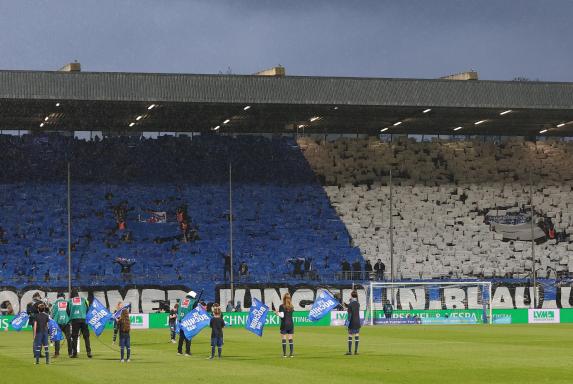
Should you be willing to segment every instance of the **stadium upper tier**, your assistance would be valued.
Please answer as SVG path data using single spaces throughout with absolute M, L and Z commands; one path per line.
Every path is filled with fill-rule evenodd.
M 515 140 L 500 144 L 480 141 L 420 142 L 405 140 L 386 144 L 375 138 L 344 140 L 328 142 L 303 138 L 298 141 L 307 159 L 323 183 L 330 199 L 364 257 L 373 260 L 380 258 L 389 266 L 390 243 L 389 226 L 390 169 L 393 169 L 393 214 L 395 262 L 398 277 L 413 278 L 530 276 L 532 270 L 531 233 L 539 244 L 535 247 L 536 269 L 542 277 L 573 273 L 573 245 L 570 240 L 573 229 L 573 144 L 564 142 L 527 142 Z M 533 181 L 533 204 L 535 212 L 535 226 L 530 225 L 530 180 Z
M 33 284 L 66 286 L 67 282 L 67 262 L 66 157 L 71 160 L 72 274 L 74 285 L 185 284 L 210 289 L 214 283 L 224 281 L 224 254 L 229 251 L 229 160 L 232 160 L 233 222 L 233 245 L 235 278 L 255 282 L 281 281 L 293 271 L 293 264 L 286 260 L 297 257 L 312 258 L 314 267 L 319 276 L 326 278 L 337 272 L 342 259 L 362 260 L 359 249 L 352 246 L 347 230 L 336 214 L 294 140 L 244 136 L 233 139 L 228 137 L 164 138 L 149 140 L 119 138 L 87 142 L 53 135 L 40 137 L 25 136 L 21 138 L 0 136 L 3 166 L 0 170 L 0 188 L 1 226 L 4 232 L 0 253 L 2 284 L 19 286 Z M 190 241 L 184 242 L 176 210 L 182 207 L 189 213 Z M 249 266 L 249 276 L 240 278 L 237 270 L 243 260 Z M 129 273 L 120 273 L 123 264 L 134 262 Z M 162 212 L 166 212 L 166 222 L 162 223 Z M 123 219 L 127 228 L 120 228 Z

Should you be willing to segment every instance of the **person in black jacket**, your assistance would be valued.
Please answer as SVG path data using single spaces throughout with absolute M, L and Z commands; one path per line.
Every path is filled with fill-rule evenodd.
M 362 278 L 362 266 L 359 259 L 357 259 L 352 265 L 353 274 L 352 279 L 355 280 L 361 280 Z
M 228 274 L 230 278 L 231 272 L 231 259 L 230 254 L 225 254 L 223 255 L 224 261 L 224 279 L 226 282 L 227 278 L 227 276 Z
M 360 310 L 360 306 L 358 300 L 358 294 L 354 289 L 351 294 L 351 298 L 349 304 L 347 305 L 348 319 L 348 351 L 346 355 L 352 355 L 352 337 L 354 336 L 355 347 L 354 352 L 355 355 L 358 355 L 358 348 L 360 339 L 359 336 L 359 331 L 361 327 Z
M 365 277 L 365 278 L 370 279 L 371 279 L 372 271 L 373 271 L 373 267 L 370 261 L 370 260 L 367 259 L 364 265 Z
M 283 357 L 286 358 L 286 343 L 288 338 L 290 353 L 290 358 L 294 357 L 294 339 L 293 341 L 294 327 L 293 316 L 294 308 L 292 304 L 291 297 L 289 293 L 285 293 L 283 297 L 283 303 L 279 306 L 279 310 L 274 312 L 280 317 L 280 331 L 282 338 L 282 345 Z
M 49 343 L 48 338 L 49 334 L 48 329 L 49 316 L 46 312 L 46 306 L 43 302 L 38 305 L 38 311 L 35 315 L 35 320 L 33 324 L 34 350 L 35 364 L 39 364 L 39 360 L 41 356 L 42 347 L 43 348 L 46 360 L 46 364 L 49 364 Z
M 176 303 L 174 307 L 170 310 L 168 318 L 169 318 L 169 325 L 171 338 L 171 343 L 176 343 L 176 328 L 177 320 L 178 304 Z
M 41 297 L 40 292 L 35 292 L 32 297 L 33 301 L 27 304 L 26 309 L 27 315 L 28 313 L 29 319 L 28 323 L 33 329 L 37 314 L 39 313 L 39 308 L 38 310 L 39 305 L 43 303 Z M 33 343 L 33 351 L 35 357 L 35 343 Z M 41 355 L 41 350 L 40 352 L 40 357 L 44 357 L 42 356 Z
M 38 307 L 42 302 L 40 292 L 35 292 L 32 297 L 33 301 L 27 304 L 26 311 L 29 317 L 29 326 L 30 324 L 33 328 L 33 324 L 39 311 Z
M 342 275 L 342 279 L 346 280 L 350 279 L 350 275 L 351 267 L 349 262 L 344 259 L 341 264 Z
M 211 355 L 209 359 L 214 359 L 215 353 L 215 347 L 217 347 L 218 353 L 218 358 L 221 358 L 223 342 L 223 328 L 225 327 L 225 323 L 221 316 L 221 309 L 219 304 L 215 303 L 212 307 L 213 316 L 210 321 L 210 326 L 212 330 L 211 335 Z
M 374 270 L 376 273 L 376 279 L 379 280 L 383 280 L 385 270 L 385 266 L 381 259 L 378 259 L 376 264 L 374 266 Z

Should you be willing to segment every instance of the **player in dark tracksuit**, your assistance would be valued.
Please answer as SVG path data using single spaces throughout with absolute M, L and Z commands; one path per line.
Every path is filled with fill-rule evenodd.
M 33 325 L 34 347 L 35 364 L 39 364 L 40 355 L 43 347 L 46 361 L 46 364 L 49 364 L 49 340 L 48 342 L 49 334 L 48 329 L 49 315 L 45 312 L 46 308 L 45 304 L 41 303 L 38 307 L 38 312 L 35 317 L 35 320 Z
M 178 304 L 176 303 L 175 305 L 170 311 L 168 318 L 171 338 L 170 338 L 172 343 L 176 343 L 176 328 L 177 320 Z
M 360 310 L 360 306 L 358 300 L 358 295 L 356 291 L 352 291 L 351 296 L 350 302 L 347 306 L 348 320 L 348 351 L 346 355 L 352 355 L 352 337 L 354 336 L 355 347 L 354 352 L 355 355 L 358 355 L 358 348 L 360 339 L 359 336 L 359 331 L 361 327 Z
M 294 309 L 291 301 L 291 297 L 289 293 L 285 293 L 283 297 L 283 303 L 275 313 L 281 318 L 280 328 L 280 332 L 282 336 L 282 345 L 283 357 L 287 358 L 286 351 L 286 344 L 288 339 L 290 351 L 290 358 L 294 357 L 294 342 L 293 338 L 294 332 L 294 328 L 293 315 Z
M 210 326 L 212 330 L 211 335 L 211 355 L 209 359 L 214 359 L 215 353 L 215 346 L 218 350 L 218 358 L 221 358 L 223 342 L 223 328 L 225 327 L 225 323 L 221 316 L 221 309 L 218 303 L 215 303 L 212 308 L 213 316 L 210 321 Z
M 33 301 L 27 304 L 26 311 L 29 317 L 28 324 L 33 328 L 37 314 L 39 313 L 38 306 L 43 303 L 41 299 L 41 296 L 39 292 L 35 292 L 32 297 Z M 35 357 L 35 345 L 33 341 L 33 353 Z

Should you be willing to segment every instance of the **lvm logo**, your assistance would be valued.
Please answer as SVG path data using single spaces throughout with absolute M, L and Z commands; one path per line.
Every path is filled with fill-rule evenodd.
M 347 312 L 336 312 L 335 315 L 335 320 L 347 320 L 348 316 Z
M 546 320 L 551 321 L 555 320 L 555 312 L 553 311 L 535 311 L 533 314 L 535 320 Z

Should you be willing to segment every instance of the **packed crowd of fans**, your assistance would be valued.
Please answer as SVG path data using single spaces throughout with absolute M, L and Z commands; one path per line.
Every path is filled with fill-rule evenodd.
M 191 280 L 214 284 L 229 278 L 218 255 L 229 253 L 229 163 L 232 164 L 234 263 L 235 278 L 245 281 L 265 281 L 292 278 L 291 258 L 300 257 L 312 262 L 313 272 L 297 273 L 295 278 L 308 279 L 328 278 L 337 274 L 339 262 L 343 257 L 360 258 L 360 251 L 352 245 L 346 229 L 332 208 L 325 193 L 293 140 L 282 138 L 271 139 L 255 136 L 224 137 L 214 136 L 147 139 L 119 137 L 102 140 L 84 141 L 58 135 L 28 136 L 20 137 L 0 136 L 0 147 L 6 167 L 0 167 L 0 209 L 2 213 L 0 236 L 0 277 L 4 284 L 19 285 L 34 283 L 64 284 L 67 277 L 67 160 L 71 163 L 72 271 L 74 280 L 87 284 L 177 283 Z

